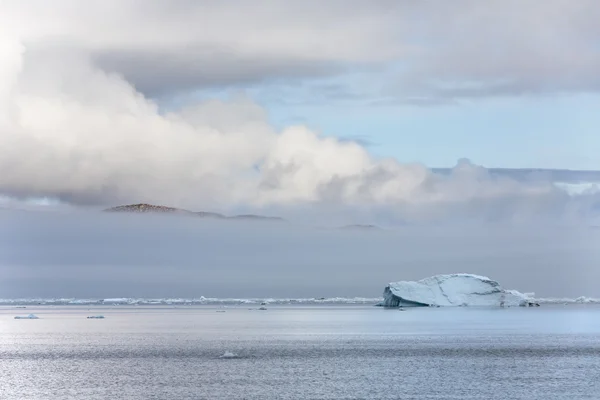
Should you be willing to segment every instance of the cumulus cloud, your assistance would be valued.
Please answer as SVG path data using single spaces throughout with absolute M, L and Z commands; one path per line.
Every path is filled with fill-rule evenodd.
M 343 63 L 381 63 L 410 53 L 397 32 L 393 17 L 422 11 L 419 7 L 383 2 L 375 6 L 365 2 L 296 3 L 273 2 L 265 9 L 243 1 L 226 7 L 220 3 L 172 2 L 100 2 L 89 5 L 65 1 L 51 4 L 37 3 L 40 12 L 28 13 L 31 3 L 6 2 L 2 4 L 0 56 L 0 192 L 11 197 L 48 197 L 75 204 L 106 204 L 148 202 L 198 209 L 256 208 L 301 209 L 317 207 L 361 209 L 400 220 L 433 220 L 455 214 L 496 219 L 534 215 L 564 215 L 571 198 L 547 182 L 523 184 L 507 178 L 499 178 L 463 160 L 448 177 L 435 174 L 422 165 L 375 159 L 357 142 L 327 137 L 301 126 L 291 126 L 277 132 L 269 123 L 266 111 L 244 96 L 225 101 L 206 101 L 178 110 L 163 113 L 149 94 L 210 81 L 219 84 L 315 73 Z M 248 67 L 244 57 L 261 59 Z M 434 38 L 445 32 L 436 28 Z M 219 55 L 225 48 L 229 52 L 224 58 Z M 213 70 L 222 75 L 214 81 Z M 209 48 L 219 49 L 214 53 L 204 51 Z M 104 23 L 113 21 L 110 30 Z

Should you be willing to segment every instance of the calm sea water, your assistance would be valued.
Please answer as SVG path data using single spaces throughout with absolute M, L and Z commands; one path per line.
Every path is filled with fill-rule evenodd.
M 265 311 L 243 307 L 97 307 L 30 307 L 23 309 L 5 306 L 0 308 L 0 399 L 600 399 L 600 306 L 551 306 L 507 309 L 441 308 L 411 309 L 403 312 L 366 306 L 321 306 L 271 306 Z M 39 320 L 14 320 L 14 315 L 37 313 Z M 85 319 L 94 314 L 104 314 L 105 319 Z

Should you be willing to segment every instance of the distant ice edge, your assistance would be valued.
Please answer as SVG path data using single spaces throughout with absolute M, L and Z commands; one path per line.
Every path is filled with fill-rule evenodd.
M 345 298 L 347 297 L 315 298 L 209 298 L 201 296 L 197 298 L 115 298 L 93 299 L 65 298 L 30 298 L 8 299 L 0 299 L 0 305 L 114 305 L 143 305 L 147 306 L 158 305 L 259 305 L 263 303 L 270 304 L 363 304 L 371 305 L 382 302 L 381 297 L 373 298 L 359 297 Z
M 412 307 L 435 306 L 497 306 L 501 307 L 522 306 L 534 306 L 540 304 L 531 295 L 521 293 L 515 290 L 507 290 L 501 287 L 499 283 L 487 277 L 471 274 L 461 273 L 457 274 L 437 275 L 417 281 L 402 281 L 389 283 L 385 288 L 383 293 L 384 299 L 381 305 L 385 307 Z
M 384 298 L 379 297 L 373 298 L 363 297 L 301 298 L 209 298 L 205 297 L 193 298 L 116 298 L 94 299 L 70 298 L 28 298 L 0 299 L 0 305 L 11 306 L 45 305 L 84 306 L 114 306 L 118 305 L 145 306 L 161 305 L 178 306 L 205 305 L 225 305 L 230 306 L 241 305 L 259 305 L 263 303 L 277 305 L 296 305 L 326 304 L 384 305 L 386 297 L 384 292 Z M 575 298 L 536 298 L 533 293 L 524 293 L 526 298 L 540 304 L 600 304 L 600 298 L 594 298 L 582 296 Z

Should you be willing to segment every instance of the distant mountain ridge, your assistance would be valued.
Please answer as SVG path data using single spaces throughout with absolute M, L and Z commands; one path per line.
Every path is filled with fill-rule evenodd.
M 266 216 L 251 214 L 247 214 L 228 216 L 219 213 L 202 211 L 196 212 L 172 207 L 142 203 L 137 204 L 123 205 L 110 208 L 103 210 L 103 212 L 139 213 L 153 213 L 174 214 L 178 214 L 194 216 L 202 218 L 222 219 L 231 220 L 249 220 L 272 221 L 286 221 L 280 217 Z
M 117 206 L 103 210 L 103 212 L 122 213 L 144 213 L 171 214 L 188 215 L 186 216 L 223 220 L 254 221 L 265 221 L 282 222 L 286 221 L 284 218 L 251 214 L 244 214 L 229 216 L 220 213 L 200 211 L 196 212 L 178 208 L 144 203 L 133 204 Z M 352 224 L 332 228 L 339 230 L 374 231 L 383 230 L 379 226 L 368 224 Z
M 339 229 L 346 230 L 369 231 L 382 230 L 380 229 L 383 229 L 376 225 L 370 224 L 352 224 L 350 225 L 346 225 L 339 228 Z
M 528 168 L 485 168 L 490 175 L 507 177 L 519 181 L 526 181 L 534 177 L 543 178 L 548 181 L 569 183 L 592 182 L 600 182 L 600 170 L 579 170 Z M 450 175 L 454 168 L 431 168 L 432 172 L 442 175 Z

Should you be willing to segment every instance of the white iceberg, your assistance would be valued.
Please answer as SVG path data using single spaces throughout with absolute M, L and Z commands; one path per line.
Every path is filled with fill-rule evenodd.
M 39 317 L 33 314 L 28 314 L 30 315 L 22 316 L 15 316 L 14 319 L 39 319 Z
M 227 359 L 238 358 L 239 356 L 235 353 L 229 351 L 225 351 L 225 353 L 218 358 Z
M 517 291 L 503 289 L 498 282 L 492 280 L 487 277 L 470 274 L 449 274 L 447 275 L 437 275 L 417 281 L 402 281 L 390 283 L 384 290 L 384 299 L 382 305 L 388 307 L 450 306 L 530 306 L 538 304 L 528 296 Z

